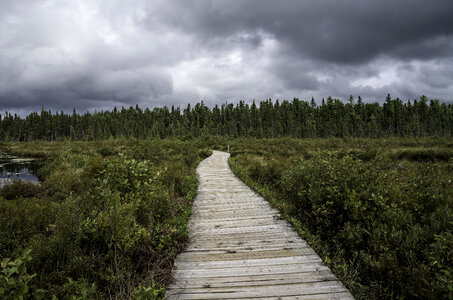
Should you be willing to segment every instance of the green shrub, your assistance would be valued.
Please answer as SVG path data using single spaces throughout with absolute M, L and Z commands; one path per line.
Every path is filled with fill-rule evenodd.
M 3 186 L 0 190 L 0 197 L 3 197 L 4 199 L 11 200 L 19 198 L 29 198 L 37 196 L 41 192 L 41 188 L 38 184 L 26 181 L 16 180 L 10 184 Z
M 44 288 L 44 298 L 58 297 L 64 299 L 129 298 L 137 291 L 136 297 L 163 294 L 163 288 L 170 280 L 172 261 L 188 240 L 187 225 L 192 201 L 196 193 L 197 179 L 194 171 L 198 161 L 209 153 L 202 141 L 194 140 L 190 142 L 150 140 L 142 141 L 122 140 L 124 141 L 53 143 L 8 144 L 15 151 L 32 156 L 36 153 L 44 153 L 46 157 L 39 172 L 42 179 L 39 192 L 30 198 L 17 197 L 9 201 L 0 196 L 0 256 L 5 257 L 15 256 L 23 248 L 32 248 L 34 259 L 26 264 L 31 273 L 37 274 L 28 284 L 30 293 Z M 151 288 L 136 289 L 139 283 L 149 283 L 148 278 L 153 278 L 154 282 Z
M 453 170 L 449 151 L 442 150 L 443 140 L 417 140 L 412 143 L 418 147 L 428 145 L 429 149 L 401 149 L 400 144 L 408 145 L 410 141 L 384 139 L 375 141 L 367 140 L 319 140 L 319 142 L 301 141 L 298 147 L 289 142 L 280 142 L 281 150 L 276 152 L 272 142 L 262 141 L 237 147 L 230 163 L 236 174 L 270 200 L 312 245 L 358 299 L 431 299 L 452 298 L 453 281 L 452 241 L 453 195 Z M 254 151 L 254 147 L 261 147 L 261 156 Z M 273 169 L 279 170 L 278 177 Z
M 119 152 L 115 149 L 107 146 L 103 146 L 103 147 L 98 149 L 97 152 L 104 157 L 115 155 L 119 154 L 117 153 Z
M 25 248 L 32 237 L 38 233 L 49 233 L 49 225 L 55 222 L 55 215 L 59 208 L 59 204 L 51 202 L 47 200 L 33 198 L 27 199 L 22 198 L 14 200 L 7 200 L 0 198 L 0 210 L 1 214 L 0 221 L 0 255 L 5 257 L 17 254 L 15 250 Z
M 68 282 L 63 285 L 63 287 L 67 295 L 66 299 L 75 300 L 87 300 L 99 298 L 99 294 L 97 293 L 97 289 L 95 283 L 89 284 L 85 279 L 81 279 L 77 281 L 73 280 L 72 278 L 68 278 Z
M 164 295 L 165 289 L 161 287 L 161 288 L 156 287 L 154 283 L 155 282 L 153 282 L 151 287 L 138 286 L 134 291 L 132 295 L 132 299 L 137 300 L 149 300 L 162 299 Z
M 33 259 L 30 255 L 31 249 L 26 249 L 19 258 L 13 260 L 10 258 L 5 258 L 1 261 L 0 284 L 0 297 L 3 299 L 22 299 L 27 298 L 33 294 L 34 294 L 35 298 L 41 299 L 43 290 L 37 290 L 30 294 L 29 283 L 37 274 L 30 275 L 27 271 L 26 263 Z
M 440 298 L 445 296 L 452 300 L 453 296 L 453 222 L 450 222 L 450 226 L 449 231 L 447 231 L 435 236 L 435 241 L 430 245 L 429 260 L 435 274 L 435 279 L 432 288 L 433 296 Z
M 425 162 L 442 161 L 447 161 L 453 158 L 453 150 L 447 149 L 408 149 L 404 150 L 399 150 L 392 154 L 392 157 L 395 159 L 401 160 L 405 159 L 411 161 Z

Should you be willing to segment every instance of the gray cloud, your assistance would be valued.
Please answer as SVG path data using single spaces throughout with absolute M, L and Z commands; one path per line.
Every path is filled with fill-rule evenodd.
M 428 42 L 443 43 L 450 42 L 453 31 L 453 23 L 451 19 L 453 15 L 453 2 L 446 0 L 431 2 L 416 0 L 389 1 L 356 1 L 350 0 L 339 2 L 334 0 L 324 1 L 303 1 L 293 0 L 280 2 L 255 0 L 229 2 L 225 1 L 202 1 L 180 1 L 178 13 L 169 14 L 168 18 L 175 27 L 183 27 L 201 37 L 204 41 L 228 37 L 239 32 L 250 32 L 263 31 L 271 34 L 285 45 L 294 48 L 298 55 L 339 63 L 347 63 L 362 62 L 373 58 L 380 54 L 394 51 L 407 58 L 425 56 L 426 50 L 436 50 L 437 54 L 452 55 L 446 51 L 436 48 Z M 448 36 L 448 40 L 439 40 Z M 425 48 L 424 52 L 418 46 Z M 413 52 L 408 50 L 413 47 Z M 184 18 L 178 18 L 184 14 Z
M 448 101 L 452 100 L 453 86 L 453 2 L 449 0 L 348 1 L 271 1 L 255 0 L 233 1 L 148 1 L 144 0 L 120 1 L 45 1 L 13 0 L 0 3 L 0 110 L 26 111 L 39 110 L 42 105 L 54 109 L 108 109 L 114 106 L 139 104 L 145 106 L 184 104 L 201 100 L 213 104 L 228 100 L 300 97 L 306 99 L 330 96 L 347 98 L 350 94 L 359 95 L 371 101 L 382 100 L 388 92 L 404 99 L 418 97 L 422 94 Z

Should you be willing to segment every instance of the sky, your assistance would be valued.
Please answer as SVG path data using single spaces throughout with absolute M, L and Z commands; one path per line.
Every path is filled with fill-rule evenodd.
M 453 0 L 382 0 L 378 1 L 366 0 L 234 0 L 171 0 L 0 0 L 0 110 L 21 114 L 44 109 L 71 111 L 102 110 L 138 104 L 142 107 L 181 105 L 203 101 L 207 105 L 269 99 L 291 100 L 295 97 L 306 101 L 314 97 L 318 104 L 324 96 L 346 100 L 350 95 L 361 96 L 366 102 L 383 102 L 388 93 L 403 100 L 416 99 L 422 95 L 448 102 L 453 101 Z

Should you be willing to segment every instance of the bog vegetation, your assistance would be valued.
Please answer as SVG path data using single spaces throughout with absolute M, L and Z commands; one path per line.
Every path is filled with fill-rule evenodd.
M 43 164 L 38 173 L 43 182 L 39 185 L 19 181 L 0 189 L 0 254 L 1 260 L 0 299 L 34 298 L 83 299 L 116 298 L 150 299 L 161 297 L 169 280 L 173 259 L 187 241 L 186 224 L 191 211 L 191 201 L 196 192 L 197 181 L 194 170 L 199 160 L 209 155 L 207 148 L 195 142 L 165 141 L 112 141 L 108 142 L 97 142 L 2 144 L 2 148 L 21 156 L 43 157 Z
M 236 174 L 277 207 L 311 245 L 358 299 L 453 299 L 453 141 L 449 139 L 346 139 L 304 140 L 285 139 L 238 142 L 231 147 L 233 152 L 230 164 Z

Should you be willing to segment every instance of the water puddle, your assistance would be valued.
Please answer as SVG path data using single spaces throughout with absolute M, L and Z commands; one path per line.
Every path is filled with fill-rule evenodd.
M 20 158 L 8 155 L 4 153 L 0 152 L 0 188 L 6 185 L 11 183 L 16 180 L 20 180 L 32 182 L 36 183 L 39 182 L 37 174 L 38 164 L 36 159 L 26 158 Z

